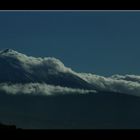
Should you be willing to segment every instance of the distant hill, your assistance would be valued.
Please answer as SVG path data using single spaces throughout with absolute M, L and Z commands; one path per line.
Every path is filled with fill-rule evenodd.
M 44 96 L 22 95 L 12 95 L 0 94 L 0 118 L 1 122 L 16 124 L 17 128 L 44 129 L 119 129 L 123 128 L 130 129 L 140 129 L 140 110 L 139 112 L 140 104 L 140 98 L 134 96 L 122 94 L 117 94 L 106 92 L 96 94 L 74 95 L 49 96 Z

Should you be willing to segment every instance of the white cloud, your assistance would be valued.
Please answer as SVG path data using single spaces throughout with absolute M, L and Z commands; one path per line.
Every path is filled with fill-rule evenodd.
M 89 90 L 77 89 L 64 87 L 58 86 L 48 85 L 44 83 L 40 84 L 42 83 L 36 83 L 20 84 L 13 84 L 1 83 L 0 86 L 0 90 L 1 92 L 5 92 L 9 94 L 25 94 L 42 95 L 53 95 L 70 94 L 86 94 L 92 92 L 92 93 L 96 93 L 96 91 L 94 90 Z
M 124 80 L 129 81 L 136 82 L 140 83 L 140 76 L 136 75 L 123 75 L 125 76 L 121 75 L 114 75 L 110 77 L 113 79 L 120 80 Z
M 129 75 L 123 76 L 117 76 L 105 77 L 92 74 L 83 73 L 79 73 L 78 75 L 85 80 L 96 87 L 100 90 L 105 91 L 110 91 L 122 93 L 129 94 L 137 96 L 140 96 L 140 85 L 139 80 L 140 80 L 139 78 L 140 76 L 132 75 L 127 76 Z M 128 77 L 130 78 L 128 81 Z
M 1 53 L 1 57 L 4 57 L 5 59 L 10 58 L 12 58 L 18 61 L 16 62 L 19 63 L 23 69 L 24 68 L 27 71 L 33 72 L 32 69 L 36 68 L 41 69 L 39 68 L 43 69 L 45 68 L 50 69 L 51 73 L 52 71 L 55 72 L 71 72 L 73 71 L 69 68 L 64 66 L 64 64 L 59 60 L 53 57 L 48 57 L 40 58 L 42 57 L 35 58 L 37 57 L 28 56 L 10 49 L 9 50 L 8 52 L 2 51 L 0 53 Z

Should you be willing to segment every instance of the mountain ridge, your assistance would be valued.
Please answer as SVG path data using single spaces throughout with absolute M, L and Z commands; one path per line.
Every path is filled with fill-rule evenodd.
M 60 60 L 53 57 L 36 57 L 28 56 L 24 54 L 18 52 L 11 49 L 5 49 L 7 50 L 0 51 L 0 65 L 1 69 L 0 74 L 0 83 L 22 84 L 33 83 L 44 83 L 49 85 L 58 86 L 77 89 L 88 90 L 93 90 L 98 92 L 103 91 L 107 91 L 117 93 L 121 93 L 130 94 L 136 96 L 140 96 L 140 76 L 136 75 L 118 75 L 116 74 L 109 77 L 100 76 L 95 74 L 87 73 L 79 73 L 74 71 L 70 68 L 65 66 Z
M 139 110 L 140 104 L 140 89 L 139 76 L 131 75 L 127 75 L 123 76 L 117 75 L 110 77 L 105 77 L 93 74 L 83 73 L 78 73 L 67 67 L 59 60 L 55 58 L 45 57 L 47 58 L 41 58 L 29 57 L 25 55 L 12 50 L 8 49 L 0 52 L 0 121 L 6 124 L 16 124 L 17 128 L 32 129 L 101 129 L 140 128 L 140 120 L 139 122 L 140 114 Z
M 63 63 L 58 60 L 53 58 L 48 58 L 44 59 L 39 58 L 29 57 L 23 54 L 22 54 L 10 49 L 6 49 L 6 50 L 1 51 L 0 56 L 0 66 L 2 69 L 0 73 L 0 82 L 4 82 L 21 83 L 25 83 L 36 82 L 40 83 L 44 82 L 48 84 L 58 85 L 66 87 L 78 88 L 89 89 L 93 89 L 93 86 L 88 83 L 85 81 L 80 77 L 71 72 L 69 72 L 69 69 L 63 65 Z M 36 65 L 30 66 L 28 63 L 31 59 L 35 60 Z M 61 70 L 61 66 L 63 70 Z M 67 72 L 64 71 L 66 70 Z M 40 64 L 39 62 L 40 60 Z M 27 61 L 27 65 L 26 64 Z

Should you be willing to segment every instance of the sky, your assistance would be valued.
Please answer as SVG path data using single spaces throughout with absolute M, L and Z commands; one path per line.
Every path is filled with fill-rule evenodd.
M 10 48 L 25 54 L 37 57 L 54 57 L 60 59 L 66 66 L 70 67 L 75 71 L 80 72 L 93 73 L 101 75 L 108 76 L 115 74 L 131 74 L 140 75 L 139 67 L 140 65 L 140 23 L 140 11 L 127 11 L 123 12 L 119 11 L 66 11 L 18 11 L 0 11 L 0 50 Z

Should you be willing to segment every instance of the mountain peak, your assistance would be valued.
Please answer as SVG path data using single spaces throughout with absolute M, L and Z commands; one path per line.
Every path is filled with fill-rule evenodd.
M 5 54 L 10 53 L 15 53 L 17 52 L 11 49 L 8 48 L 3 50 L 2 49 L 1 54 L 4 54 L 7 53 Z
M 2 51 L 4 52 L 10 52 L 15 50 L 13 50 L 8 48 L 4 50 Z
M 6 56 L 10 57 L 13 56 L 11 57 L 16 57 L 17 58 L 25 55 L 23 54 L 18 52 L 12 49 L 7 48 L 7 49 L 2 50 L 0 51 L 0 55 L 4 56 L 8 57 Z
M 13 50 L 8 48 L 1 51 L 1 52 L 5 53 L 14 52 L 16 51 Z

